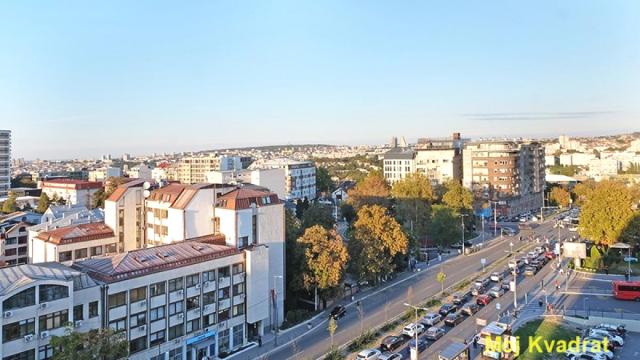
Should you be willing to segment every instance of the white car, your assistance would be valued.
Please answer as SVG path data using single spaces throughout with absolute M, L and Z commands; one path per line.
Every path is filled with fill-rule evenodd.
M 596 347 L 591 343 L 587 342 L 583 349 L 585 352 L 598 355 L 605 355 L 605 356 L 607 360 L 611 360 L 615 357 L 614 356 L 613 352 L 607 349 L 596 349 Z
M 600 354 L 585 352 L 579 352 L 567 351 L 565 355 L 567 359 L 572 360 L 607 360 L 606 356 L 604 354 Z
M 500 282 L 502 279 L 502 274 L 501 274 L 497 272 L 493 272 L 490 277 L 491 281 L 496 282 Z
M 505 290 L 500 287 L 496 286 L 492 288 L 491 288 L 489 292 L 488 292 L 492 297 L 497 298 L 505 294 Z
M 508 267 L 513 270 L 514 268 L 515 270 L 518 266 L 518 264 L 516 260 L 510 260 L 508 263 Z
M 436 324 L 442 320 L 442 316 L 437 313 L 431 312 L 427 314 L 422 318 L 421 323 L 430 326 L 432 326 Z
M 597 338 L 605 337 L 609 339 L 614 345 L 619 346 L 624 346 L 624 340 L 619 336 L 612 334 L 609 332 L 605 330 L 599 329 L 592 329 L 594 328 L 588 330 L 588 335 L 592 337 L 599 337 Z
M 403 328 L 402 334 L 412 338 L 416 336 L 416 331 L 418 335 L 422 333 L 425 329 L 424 325 L 420 324 L 410 323 L 412 324 L 409 324 Z
M 380 350 L 374 349 L 368 349 L 360 351 L 356 357 L 357 360 L 378 360 L 381 354 Z
M 402 354 L 398 353 L 395 353 L 387 352 L 385 353 L 384 353 L 378 357 L 378 360 L 402 360 L 403 358 Z

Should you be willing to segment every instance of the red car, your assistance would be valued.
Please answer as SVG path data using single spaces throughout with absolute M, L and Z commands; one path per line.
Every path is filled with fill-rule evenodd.
M 476 303 L 479 305 L 484 306 L 490 303 L 492 299 L 491 295 L 483 294 L 477 297 Z
M 554 252 L 550 251 L 546 251 L 544 254 L 545 257 L 550 260 L 554 259 L 556 256 L 556 254 Z

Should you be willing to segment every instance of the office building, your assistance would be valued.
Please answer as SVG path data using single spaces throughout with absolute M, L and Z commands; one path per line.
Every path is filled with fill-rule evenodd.
M 8 195 L 8 191 L 11 185 L 11 131 L 7 130 L 0 130 L 0 198 Z

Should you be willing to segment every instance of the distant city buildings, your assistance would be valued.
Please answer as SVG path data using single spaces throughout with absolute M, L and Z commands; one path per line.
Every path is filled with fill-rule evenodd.
M 209 154 L 202 156 L 194 156 L 184 157 L 179 160 L 175 167 L 175 173 L 172 179 L 185 184 L 203 183 L 207 181 L 206 177 L 208 172 L 215 171 L 219 171 L 238 170 L 242 169 L 242 159 L 238 156 L 223 156 L 215 154 Z
M 8 195 L 8 191 L 11 185 L 11 131 L 7 130 L 0 130 L 0 197 L 4 197 Z

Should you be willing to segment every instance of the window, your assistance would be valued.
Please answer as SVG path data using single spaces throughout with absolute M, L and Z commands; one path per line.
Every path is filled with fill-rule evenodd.
M 218 299 L 221 300 L 228 299 L 230 295 L 230 289 L 231 288 L 227 287 L 218 290 Z
M 91 247 L 91 256 L 97 256 L 102 255 L 103 251 L 103 250 L 102 246 Z
M 182 355 L 183 350 L 182 347 L 178 347 L 169 351 L 169 359 L 167 360 L 182 360 L 183 356 Z
M 84 320 L 83 307 L 83 305 L 81 304 L 79 305 L 74 306 L 73 311 L 73 320 L 75 321 L 80 320 Z
M 183 311 L 183 301 L 178 301 L 169 304 L 169 316 L 171 316 L 177 313 L 179 313 Z
M 147 299 L 146 298 L 146 287 L 138 287 L 140 288 L 131 289 L 129 295 L 129 302 L 131 303 L 143 300 Z
M 165 282 L 160 282 L 152 284 L 151 284 L 149 288 L 151 298 L 152 297 L 157 296 L 165 293 Z
M 66 251 L 62 252 L 59 252 L 58 256 L 58 260 L 59 262 L 70 261 L 72 260 L 72 251 Z
M 68 315 L 68 309 L 44 315 L 39 317 L 39 331 L 56 329 L 65 326 L 69 320 Z
M 129 322 L 130 329 L 131 328 L 135 328 L 133 327 L 141 326 L 146 324 L 146 312 L 141 312 L 136 314 L 130 315 Z
M 161 306 L 151 309 L 149 312 L 150 321 L 154 321 L 162 319 L 165 317 L 165 306 Z
M 17 249 L 13 248 L 15 249 L 6 249 L 4 253 L 5 256 L 16 256 L 17 254 Z
M 169 292 L 171 292 L 184 289 L 183 288 L 183 278 L 178 278 L 170 280 L 169 281 Z
M 109 244 L 105 246 L 106 252 L 107 253 L 117 253 L 117 244 L 113 243 L 114 244 Z
M 243 344 L 244 330 L 244 325 L 238 325 L 233 327 L 233 343 L 234 347 L 238 347 L 242 345 Z
M 126 301 L 126 292 L 123 292 L 125 291 L 114 294 L 110 294 L 108 299 L 109 309 L 112 309 L 121 306 L 125 305 Z
M 186 277 L 186 287 L 190 287 L 194 286 L 199 283 L 199 274 L 194 274 Z
M 225 277 L 229 277 L 230 275 L 230 270 L 228 266 L 227 267 L 223 267 L 218 269 L 218 278 Z
M 112 321 L 109 323 L 109 327 L 113 329 L 113 330 L 117 332 L 120 331 L 126 331 L 126 318 L 120 318 L 122 319 L 117 319 Z
M 232 266 L 232 271 L 234 275 L 245 272 L 244 271 L 244 264 L 242 263 L 237 263 Z
M 184 331 L 184 327 L 183 324 L 178 324 L 180 325 L 176 325 L 169 328 L 169 340 L 172 340 L 179 337 L 183 335 Z
M 129 342 L 129 348 L 130 354 L 136 353 L 146 349 L 147 347 L 147 339 L 146 335 L 141 337 L 137 338 Z
M 40 285 L 39 294 L 39 301 L 40 303 L 52 301 L 68 297 L 68 289 L 66 286 L 56 285 Z
M 189 310 L 194 309 L 199 307 L 200 298 L 199 296 L 195 296 L 193 297 L 187 298 L 186 302 L 186 306 L 187 310 Z
M 82 248 L 84 249 L 79 249 L 75 250 L 75 259 L 81 259 L 86 258 L 88 257 L 88 253 L 87 248 Z
M 215 324 L 215 314 L 211 314 L 203 316 L 202 320 L 203 324 L 203 327 L 207 327 Z
M 187 322 L 186 327 L 186 332 L 187 334 L 198 330 L 200 329 L 200 319 L 198 318 Z
M 230 348 L 229 329 L 220 332 L 219 335 L 218 341 L 219 349 L 219 353 L 223 353 L 228 352 Z
M 244 314 L 244 304 L 240 304 L 238 305 L 234 305 L 233 308 L 232 316 L 234 317 L 239 316 Z
M 219 322 L 228 320 L 230 317 L 230 309 L 226 309 L 218 312 L 218 320 Z
M 53 347 L 49 344 L 42 346 L 39 347 L 38 352 L 38 360 L 51 360 L 53 357 Z
M 257 215 L 252 215 L 252 236 L 253 244 L 257 244 L 258 234 L 258 230 Z M 268 199 L 270 198 L 268 197 L 266 197 L 262 199 L 264 200 L 265 198 Z
M 3 311 L 6 311 L 30 306 L 35 305 L 35 286 L 30 288 L 22 291 L 12 296 L 3 302 Z
M 215 271 L 202 272 L 203 282 L 207 282 L 207 281 L 211 282 L 215 281 Z
M 239 295 L 244 293 L 244 289 L 245 285 L 244 283 L 240 283 L 233 286 L 233 295 Z
M 158 345 L 165 342 L 165 331 L 163 328 L 163 330 L 150 334 L 149 338 L 151 347 Z M 164 359 L 164 356 L 162 356 L 162 359 Z
M 238 248 L 244 248 L 248 246 L 248 236 L 243 236 L 238 238 Z
M 17 322 L 11 323 L 3 326 L 3 343 L 5 343 L 18 339 L 22 338 L 27 335 L 35 333 L 35 317 L 30 319 L 24 320 Z
M 94 301 L 89 303 L 89 318 L 91 318 L 99 316 L 99 310 L 98 301 Z
M 4 357 L 3 356 L 3 360 L 35 360 L 35 349 L 31 349 L 23 352 Z
M 210 291 L 212 292 L 203 293 L 203 303 L 204 305 L 211 304 L 215 303 L 216 300 L 215 295 L 215 291 Z

